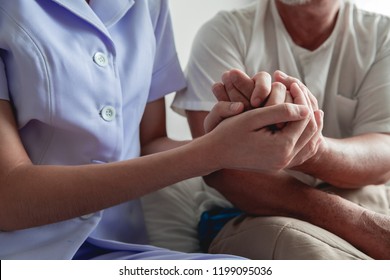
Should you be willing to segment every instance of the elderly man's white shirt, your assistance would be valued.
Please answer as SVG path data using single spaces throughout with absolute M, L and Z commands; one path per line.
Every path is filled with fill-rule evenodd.
M 221 75 L 226 71 L 236 67 L 251 76 L 260 71 L 274 72 L 279 69 L 290 75 L 298 78 L 305 83 L 318 100 L 320 108 L 325 112 L 323 135 L 334 138 L 342 138 L 372 132 L 390 133 L 390 18 L 360 10 L 353 3 L 342 2 L 336 25 L 332 34 L 318 49 L 311 51 L 301 48 L 294 43 L 284 27 L 273 0 L 259 1 L 245 8 L 229 12 L 221 12 L 201 28 L 195 39 L 190 60 L 186 68 L 187 88 L 176 95 L 172 107 L 178 111 L 191 110 L 210 111 L 216 100 L 211 91 L 212 84 L 221 80 Z M 304 181 L 310 184 L 317 184 L 315 179 L 307 177 Z

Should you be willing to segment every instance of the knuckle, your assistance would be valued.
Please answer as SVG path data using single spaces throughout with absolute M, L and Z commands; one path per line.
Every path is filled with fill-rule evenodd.
M 293 117 L 297 114 L 296 109 L 296 107 L 292 105 L 294 104 L 288 103 L 284 103 L 282 104 L 283 108 L 283 111 L 285 115 L 285 117 L 289 119 Z
M 318 127 L 316 121 L 312 118 L 311 118 L 308 124 L 308 128 L 311 133 L 313 134 L 317 132 L 318 131 Z
M 263 81 L 267 81 L 268 82 L 272 81 L 272 77 L 271 76 L 268 72 L 262 71 L 258 73 L 258 77 L 262 79 Z
M 268 94 L 270 90 L 269 85 L 268 85 L 264 83 L 260 83 L 256 85 L 256 86 L 258 90 L 259 94 L 263 96 L 263 95 L 267 95 Z
M 277 90 L 284 91 L 286 90 L 286 86 L 280 82 L 273 82 L 272 85 L 272 89 Z
M 316 147 L 317 146 L 315 142 L 313 141 L 309 141 L 309 143 L 305 146 L 307 147 L 306 150 L 308 155 L 313 155 L 315 153 Z

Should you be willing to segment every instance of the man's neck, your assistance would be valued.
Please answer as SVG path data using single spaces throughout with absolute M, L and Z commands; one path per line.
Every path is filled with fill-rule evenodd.
M 292 6 L 286 5 L 276 0 L 276 5 L 281 18 L 285 26 L 293 41 L 298 45 L 309 50 L 315 50 L 324 43 L 331 34 L 336 24 L 338 12 L 340 8 L 340 4 L 339 0 L 313 0 L 309 3 L 304 5 Z

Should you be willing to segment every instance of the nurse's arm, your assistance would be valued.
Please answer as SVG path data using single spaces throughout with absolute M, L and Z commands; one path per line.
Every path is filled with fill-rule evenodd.
M 172 139 L 168 138 L 167 134 L 166 121 L 166 117 L 165 102 L 164 97 L 155 101 L 151 102 L 147 104 L 143 115 L 140 127 L 141 154 L 146 155 L 167 150 L 181 146 L 189 142 L 190 141 L 176 141 Z
M 306 126 L 308 112 L 307 107 L 302 105 L 278 106 L 264 110 L 254 110 L 226 120 L 221 123 L 211 132 L 183 146 L 163 152 L 134 159 L 115 163 L 82 165 L 76 166 L 34 165 L 29 158 L 21 142 L 10 102 L 0 99 L 0 230 L 9 231 L 27 228 L 61 221 L 87 214 L 131 200 L 182 180 L 198 176 L 202 176 L 223 168 L 238 168 L 264 170 L 276 170 L 283 167 L 284 162 L 290 162 L 295 145 L 300 138 L 294 131 Z M 264 134 L 260 129 L 271 124 L 286 121 L 294 122 L 295 130 L 280 137 L 270 134 Z M 268 153 L 270 161 L 264 161 L 257 156 Z M 241 149 L 236 143 L 246 142 L 248 149 Z M 270 143 L 277 148 L 271 151 L 266 143 Z M 306 137 L 312 137 L 310 132 Z

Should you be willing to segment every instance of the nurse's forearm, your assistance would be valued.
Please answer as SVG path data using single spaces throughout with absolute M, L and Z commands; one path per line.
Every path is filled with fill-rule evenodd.
M 182 146 L 190 142 L 191 141 L 178 141 L 165 137 L 160 137 L 162 138 L 155 139 L 149 143 L 145 145 L 142 145 L 141 150 L 141 154 L 144 155 L 148 155 L 172 149 Z
M 356 188 L 372 184 L 384 184 L 390 180 L 390 135 L 386 134 L 373 133 L 344 139 L 335 139 L 325 138 L 324 142 L 318 156 L 311 159 L 302 165 L 294 169 L 311 175 L 335 186 L 345 188 Z
M 181 180 L 196 176 L 201 176 L 220 168 L 217 158 L 206 141 L 200 140 L 170 151 L 122 162 L 97 165 L 77 166 L 35 166 L 30 163 L 24 163 L 13 169 L 1 183 L 0 194 L 0 230 L 7 231 L 21 229 L 56 222 L 76 217 L 93 212 L 136 198 Z

